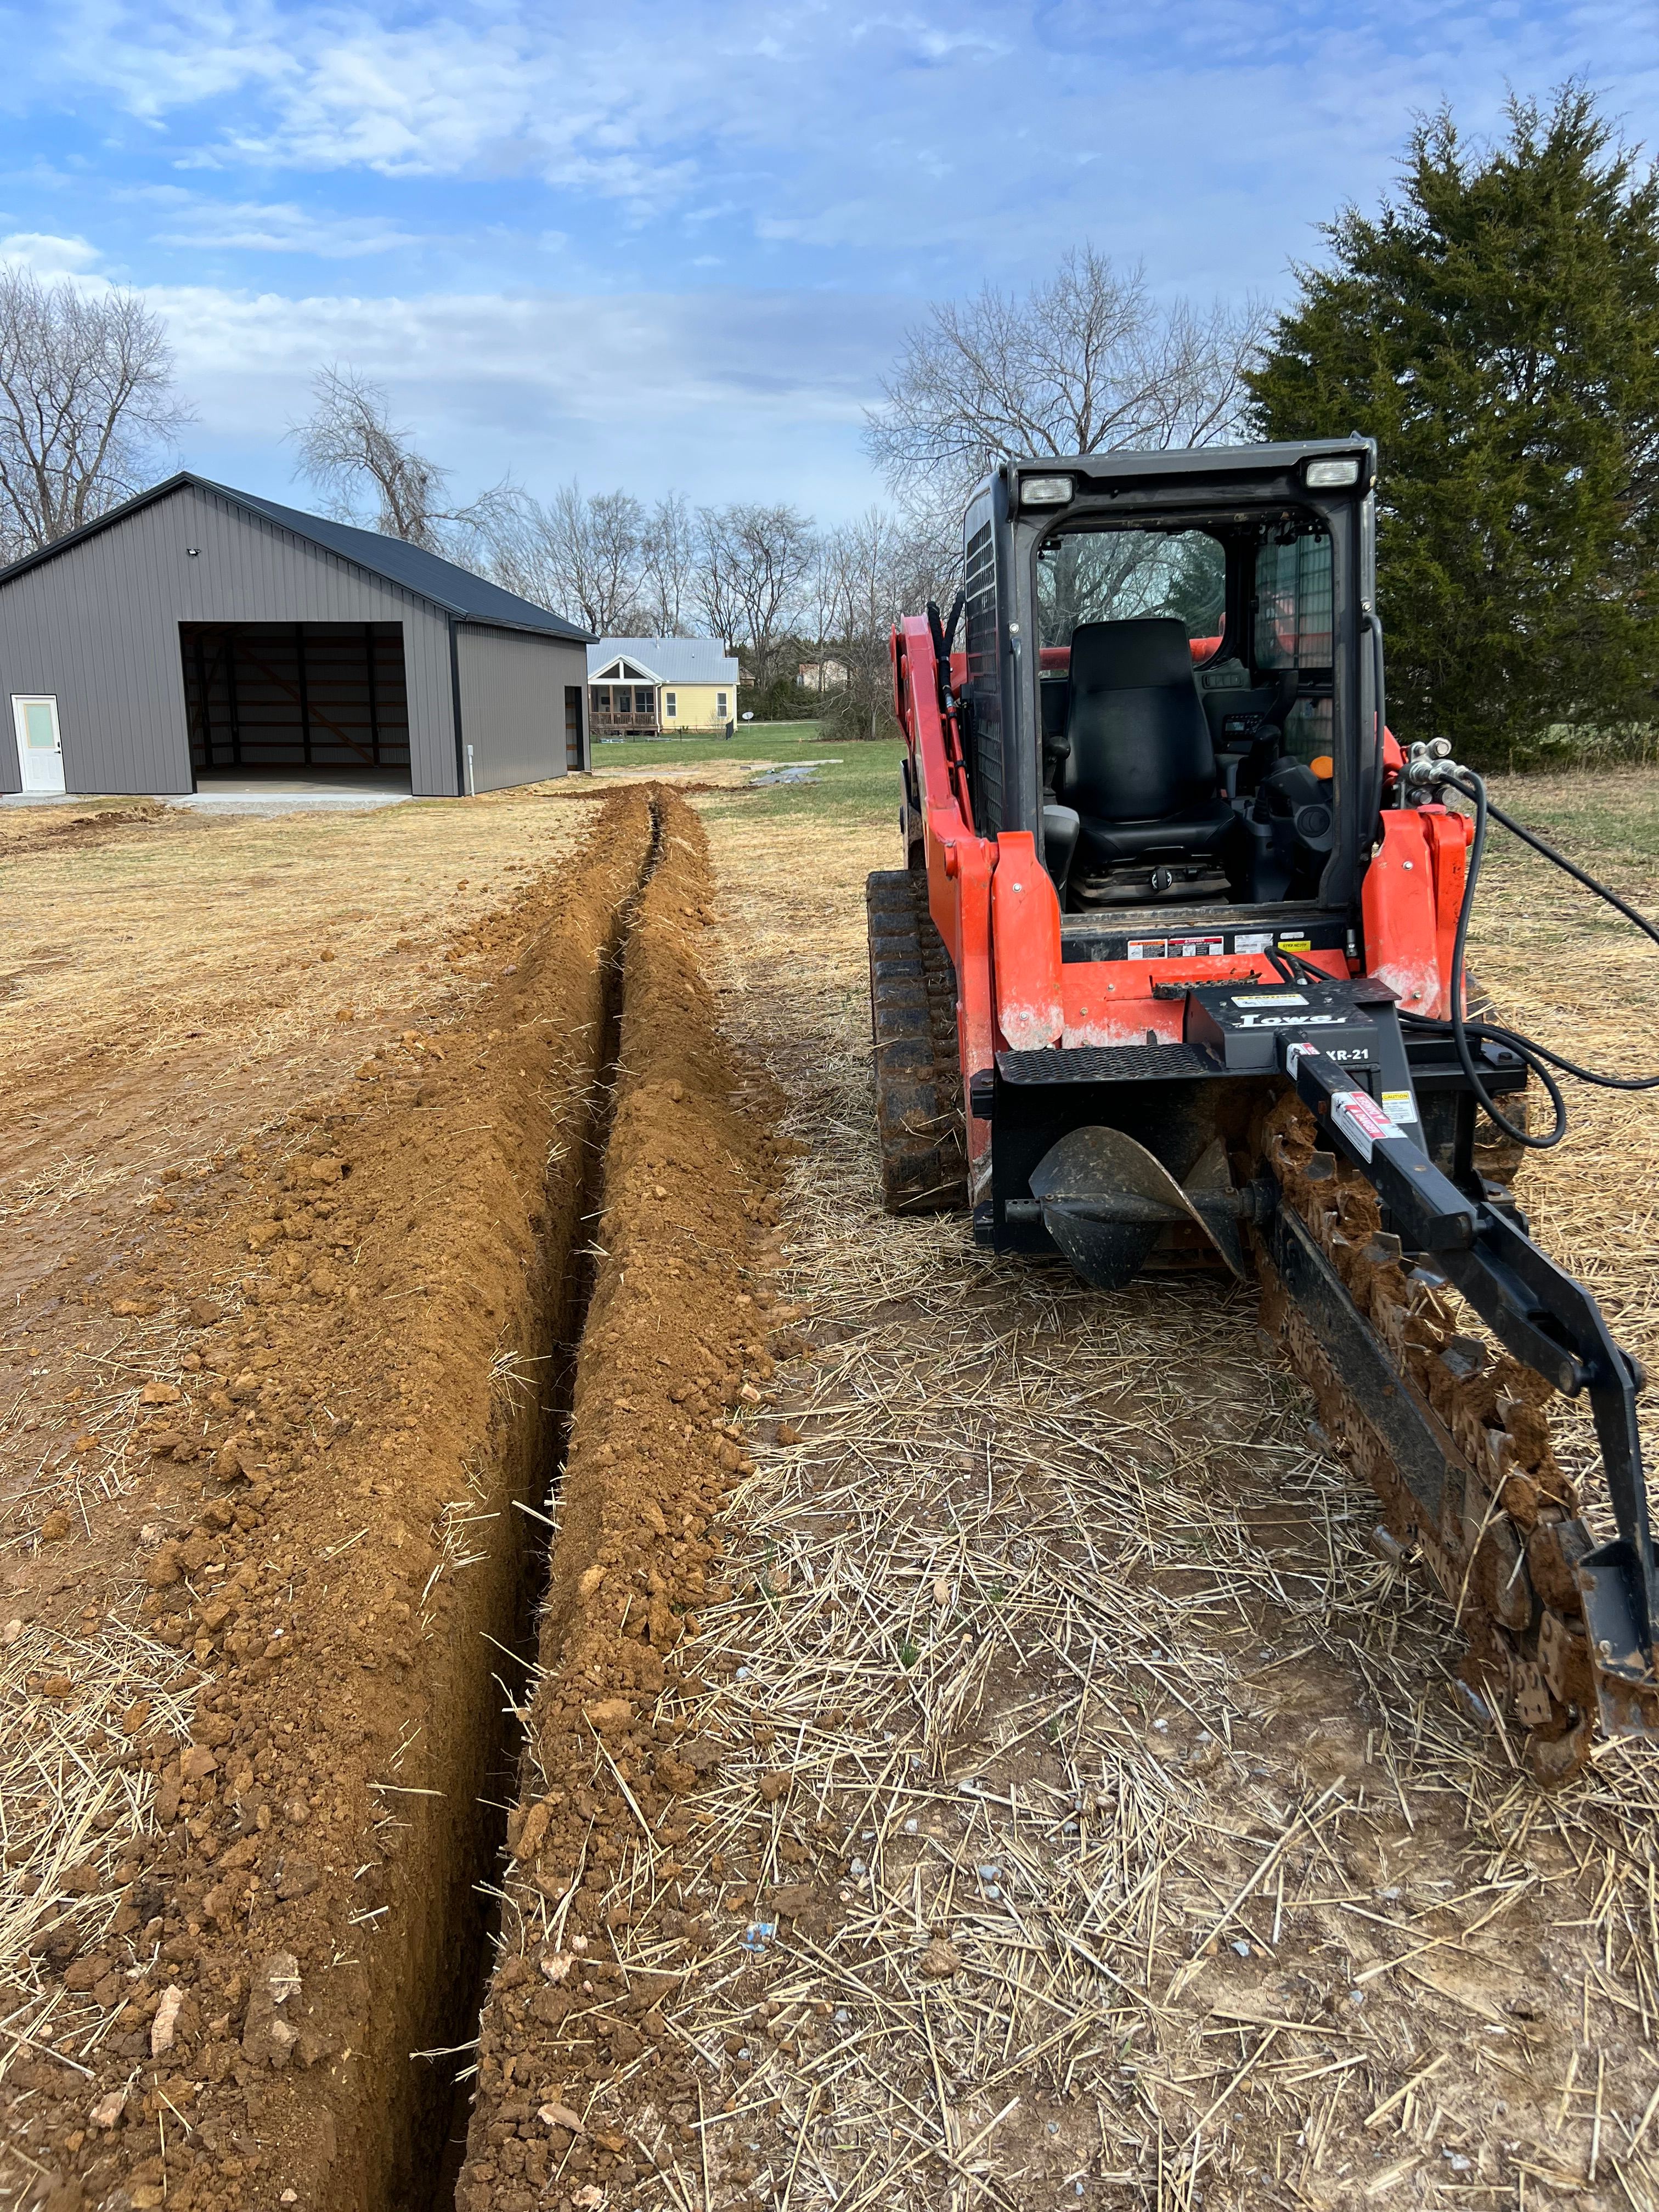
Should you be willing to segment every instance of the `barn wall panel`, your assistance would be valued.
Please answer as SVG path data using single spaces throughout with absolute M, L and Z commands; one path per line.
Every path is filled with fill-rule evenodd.
M 585 682 L 586 651 L 581 645 L 461 623 L 456 627 L 464 744 L 471 747 L 471 781 L 475 792 L 496 789 L 566 774 L 565 686 Z

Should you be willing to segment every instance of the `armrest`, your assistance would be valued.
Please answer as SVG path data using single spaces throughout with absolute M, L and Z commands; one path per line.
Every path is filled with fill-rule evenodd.
M 1043 858 L 1048 871 L 1062 896 L 1079 839 L 1081 821 L 1076 810 L 1066 805 L 1049 802 L 1043 805 L 1042 817 Z

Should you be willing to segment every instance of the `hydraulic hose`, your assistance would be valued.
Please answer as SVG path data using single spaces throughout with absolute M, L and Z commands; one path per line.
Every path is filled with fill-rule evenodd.
M 1415 1030 L 1451 1035 L 1464 1075 L 1480 1104 L 1499 1132 L 1528 1149 L 1542 1150 L 1559 1145 L 1566 1132 L 1570 1117 L 1554 1069 L 1595 1087 L 1632 1092 L 1659 1089 L 1659 1075 L 1622 1077 L 1589 1068 L 1503 1024 L 1468 1020 L 1465 1013 L 1467 940 L 1485 848 L 1489 816 L 1625 917 L 1659 946 L 1659 928 L 1631 905 L 1490 801 L 1482 776 L 1474 770 L 1436 761 L 1421 769 L 1423 780 L 1452 787 L 1474 801 L 1474 825 L 1454 945 L 1450 981 L 1451 1013 L 1449 1021 L 1402 1013 L 1402 1023 Z M 1507 1120 L 1481 1079 L 1470 1045 L 1471 1039 L 1497 1042 L 1515 1052 L 1539 1079 L 1551 1102 L 1553 1122 L 1547 1132 L 1537 1134 Z

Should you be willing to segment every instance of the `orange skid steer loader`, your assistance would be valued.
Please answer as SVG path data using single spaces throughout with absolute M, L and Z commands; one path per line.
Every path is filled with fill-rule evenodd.
M 896 710 L 905 739 L 900 816 L 906 866 L 868 880 L 871 980 L 884 1198 L 891 1212 L 971 1206 L 975 1237 L 999 1249 L 1063 1255 L 1087 1281 L 1109 1291 L 1144 1270 L 1209 1267 L 1259 1284 L 1263 1324 L 1313 1392 L 1328 1442 L 1380 1498 L 1379 1548 L 1423 1562 L 1460 1608 L 1473 1688 L 1513 1708 L 1540 1779 L 1562 1779 L 1583 1763 L 1594 1736 L 1659 1729 L 1654 1638 L 1659 1597 L 1635 1409 L 1642 1376 L 1588 1293 L 1534 1245 L 1505 1179 L 1525 1147 L 1552 1144 L 1565 1126 L 1556 1070 L 1605 1081 L 1480 1014 L 1466 988 L 1463 951 L 1489 817 L 1590 882 L 1498 810 L 1443 738 L 1402 750 L 1385 726 L 1383 635 L 1375 599 L 1375 447 L 1353 440 L 1003 464 L 967 508 L 963 591 L 947 623 L 933 605 L 892 637 Z M 1543 1406 L 1554 1391 L 1589 1401 L 1615 1535 L 1595 1544 L 1551 1445 Z M 1527 1119 L 1530 1075 L 1552 1100 L 1556 1126 L 1540 1136 Z

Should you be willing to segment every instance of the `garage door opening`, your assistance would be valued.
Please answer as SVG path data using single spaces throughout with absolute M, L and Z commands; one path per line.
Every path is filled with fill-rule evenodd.
M 409 721 L 401 623 L 362 623 L 179 624 L 191 763 L 198 790 L 237 781 L 270 781 L 296 786 L 348 784 L 407 791 L 410 788 Z

